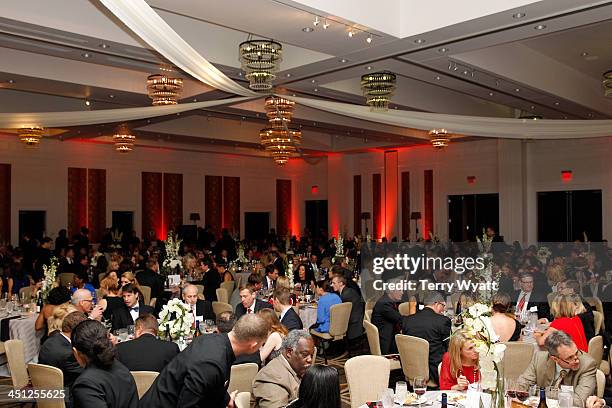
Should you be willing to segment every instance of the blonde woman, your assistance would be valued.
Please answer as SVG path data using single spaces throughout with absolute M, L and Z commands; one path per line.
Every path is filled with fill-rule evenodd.
M 61 331 L 64 318 L 69 314 L 78 310 L 70 303 L 65 303 L 55 307 L 51 316 L 48 320 L 48 333 L 49 335 L 57 330 Z
M 449 346 L 449 351 L 444 354 L 441 365 L 440 378 L 440 390 L 453 390 L 462 391 L 467 389 L 469 384 L 479 382 L 480 377 L 479 368 L 479 357 L 473 341 L 467 337 L 466 332 L 462 330 L 458 330 L 451 335 Z
M 190 254 L 186 254 L 183 258 L 182 260 L 185 276 L 189 276 L 192 278 L 196 278 L 199 274 L 197 270 L 197 260 L 194 256 Z
M 543 346 L 546 339 L 550 333 L 559 330 L 566 332 L 572 339 L 576 345 L 576 347 L 584 352 L 588 352 L 588 345 L 582 321 L 578 315 L 586 311 L 578 295 L 557 295 L 551 305 L 551 313 L 554 318 L 549 327 L 543 331 L 535 331 L 534 336 L 539 346 Z
M 257 312 L 267 323 L 272 328 L 264 344 L 260 350 L 260 358 L 263 364 L 266 364 L 281 354 L 281 349 L 282 343 L 288 332 L 287 328 L 282 325 L 273 308 L 263 308 Z
M 551 264 L 547 269 L 547 278 L 549 283 L 551 287 L 552 292 L 559 292 L 559 283 L 566 280 L 565 272 L 565 268 L 560 264 Z

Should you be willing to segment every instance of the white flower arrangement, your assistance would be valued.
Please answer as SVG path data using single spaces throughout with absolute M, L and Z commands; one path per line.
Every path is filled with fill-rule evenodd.
M 159 325 L 158 334 L 161 339 L 174 341 L 183 340 L 188 336 L 192 334 L 192 326 L 194 322 L 194 318 L 192 313 L 190 307 L 179 299 L 175 298 L 170 300 L 162 309 L 160 312 L 158 321 Z
M 540 246 L 538 250 L 536 256 L 541 263 L 546 264 L 546 263 L 552 254 L 551 250 L 548 247 L 544 246 Z
M 45 265 L 44 264 L 42 268 L 44 273 L 44 279 L 42 283 L 41 294 L 44 301 L 53 287 L 57 286 L 56 277 L 58 262 L 57 257 L 52 257 L 51 262 L 49 266 Z
M 343 239 L 342 235 L 339 231 L 337 238 L 334 238 L 334 243 L 336 248 L 336 252 L 333 258 L 333 262 L 334 262 L 338 259 L 342 259 L 344 258 Z
M 293 262 L 293 258 L 289 255 L 286 273 L 286 277 L 288 278 L 289 282 L 290 288 L 294 288 L 294 278 L 293 267 L 294 269 Z
M 482 237 L 476 236 L 477 243 L 481 254 L 487 254 L 490 252 L 493 241 L 493 237 L 489 237 L 486 233 L 485 229 L 483 227 L 483 232 Z
M 165 242 L 165 246 L 166 256 L 161 266 L 168 272 L 182 266 L 182 259 L 179 255 L 179 251 L 182 240 L 178 239 L 178 237 L 173 231 L 169 231 Z
M 238 262 L 243 263 L 241 264 L 246 264 L 248 261 L 245 255 L 243 243 L 239 243 L 237 253 L 237 258 Z
M 121 249 L 122 247 L 121 243 L 123 238 L 123 232 L 119 232 L 118 230 L 115 230 L 111 232 L 112 242 L 109 248 L 117 249 Z

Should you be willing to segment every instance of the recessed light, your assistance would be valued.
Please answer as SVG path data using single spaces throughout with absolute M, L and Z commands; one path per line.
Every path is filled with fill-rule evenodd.
M 115 97 L 115 95 L 114 94 L 110 94 L 108 95 L 110 99 L 114 99 Z
M 305 27 L 301 29 L 303 30 L 301 31 L 308 33 L 312 32 L 313 31 L 315 30 L 311 27 Z
M 493 92 L 489 92 L 488 95 L 490 96 L 494 96 L 494 93 Z
M 314 92 L 318 92 L 318 88 L 314 88 Z
M 559 106 L 560 104 L 560 102 L 556 101 L 558 102 L 554 102 L 555 107 L 556 106 Z
M 515 88 L 515 92 L 520 92 L 520 88 Z
M 291 73 L 287 73 L 286 76 L 286 77 L 290 78 L 288 77 L 291 77 Z
M 589 53 L 587 52 L 582 52 L 580 55 L 583 57 L 585 57 L 589 55 Z
M 442 53 L 446 53 L 448 50 L 448 48 L 444 47 L 441 48 L 440 49 L 439 47 L 438 52 Z
M 366 38 L 366 42 L 368 43 L 371 43 L 372 41 L 372 35 L 371 34 Z
M 435 80 L 439 80 L 438 81 L 442 78 L 439 76 L 435 76 Z
M 349 61 L 348 60 L 343 58 L 343 59 L 340 60 L 341 63 L 345 63 Z
M 351 38 L 356 34 L 351 30 L 348 32 L 348 36 Z
M 519 12 L 512 15 L 512 17 L 516 19 L 519 19 L 525 17 L 526 14 L 524 13 Z
M 197 102 L 199 100 L 197 98 L 193 98 L 193 102 Z
M 111 46 L 105 43 L 101 43 L 100 45 L 99 43 L 99 47 L 103 49 L 111 48 L 109 47 Z
M 240 70 L 240 72 L 238 72 L 238 76 L 241 76 L 239 77 L 243 76 L 243 74 Z
M 88 53 L 85 53 L 81 54 L 83 58 L 89 58 L 92 56 Z
M 312 83 L 314 84 L 316 81 L 315 79 L 312 79 L 311 82 Z
M 413 41 L 417 44 L 421 44 L 425 43 L 425 40 L 423 39 L 417 39 Z
M 14 84 L 15 82 L 15 80 L 11 79 L 10 78 L 7 82 L 10 84 Z
M 536 106 L 532 105 L 530 106 L 531 110 L 534 110 L 536 108 L 534 107 Z
M 465 75 L 468 75 L 469 73 L 469 71 L 468 70 L 464 70 L 461 72 Z
M 85 103 L 86 106 L 90 106 L 91 104 L 91 102 L 87 99 L 86 98 Z
M 547 26 L 543 24 L 542 24 L 535 26 L 534 29 L 539 30 L 543 30 L 547 28 Z
M 373 68 L 371 66 L 366 66 L 368 67 L 365 69 L 370 70 Z

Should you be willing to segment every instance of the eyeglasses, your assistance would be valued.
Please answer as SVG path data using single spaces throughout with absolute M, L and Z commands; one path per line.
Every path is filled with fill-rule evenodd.
M 573 355 L 567 358 L 568 359 L 563 359 L 558 356 L 554 356 L 556 357 L 567 364 L 571 364 L 579 359 L 583 352 L 582 350 L 577 350 L 577 352 Z
M 93 299 L 84 299 L 81 301 L 89 302 L 93 302 Z

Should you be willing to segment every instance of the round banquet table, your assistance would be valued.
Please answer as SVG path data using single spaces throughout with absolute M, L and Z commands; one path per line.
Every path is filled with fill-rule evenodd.
M 26 363 L 32 362 L 36 362 L 37 360 L 40 348 L 40 343 L 44 333 L 44 330 L 35 331 L 35 324 L 38 314 L 33 312 L 30 316 L 14 319 L 9 322 L 9 328 L 10 338 L 22 340 L 24 348 L 25 359 Z
M 306 329 L 310 328 L 317 320 L 317 304 L 308 304 L 306 305 L 300 305 L 299 307 L 298 314 L 303 323 L 303 327 Z

